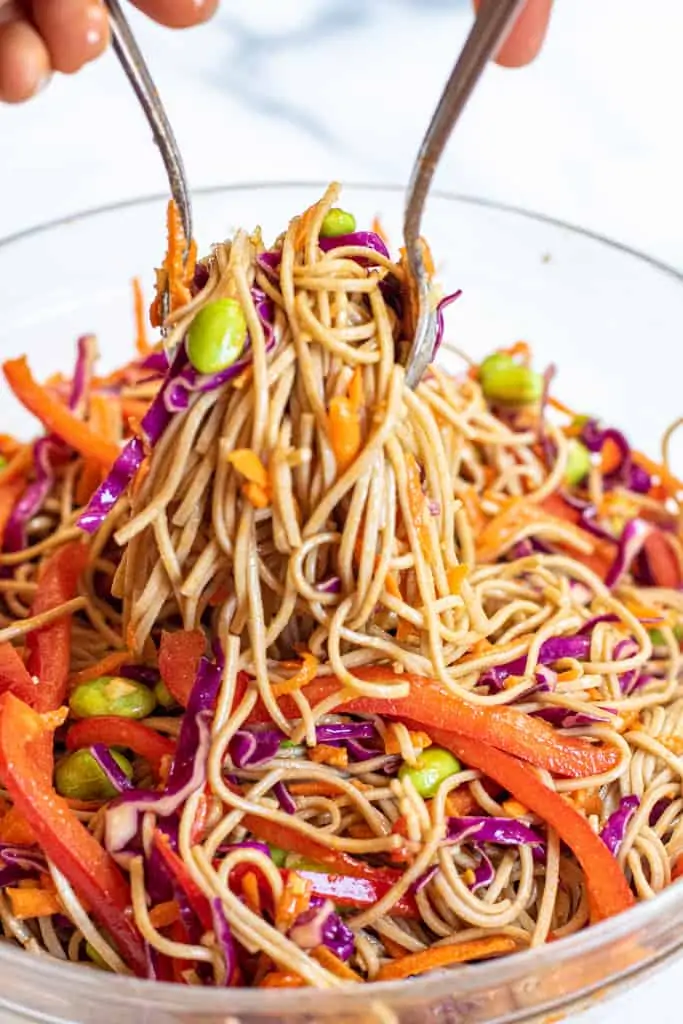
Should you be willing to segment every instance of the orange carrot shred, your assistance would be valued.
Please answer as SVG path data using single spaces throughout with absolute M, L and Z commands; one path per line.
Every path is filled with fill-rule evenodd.
M 365 403 L 365 398 L 363 376 L 363 372 L 361 366 L 356 366 L 348 388 L 348 398 L 354 410 L 358 411 L 364 407 Z
M 294 796 L 313 796 L 336 797 L 340 796 L 340 789 L 331 783 L 321 780 L 307 782 L 294 782 L 288 785 L 289 792 Z
M 361 421 L 358 409 L 348 397 L 341 396 L 336 396 L 329 401 L 329 419 L 330 441 L 337 464 L 342 473 L 348 468 L 355 459 L 362 446 Z
M 406 465 L 408 499 L 411 518 L 416 529 L 422 549 L 426 557 L 431 557 L 431 547 L 429 531 L 427 525 L 428 512 L 426 498 L 422 488 L 418 464 L 410 451 L 406 456 Z
M 276 927 L 283 932 L 287 932 L 298 916 L 309 908 L 312 887 L 310 881 L 293 871 L 288 874 L 276 909 L 275 918 Z
M 147 334 L 147 328 L 143 292 L 141 282 L 139 278 L 135 277 L 132 282 L 134 305 L 134 310 L 136 333 L 136 351 L 141 356 L 147 355 L 151 350 Z
M 459 963 L 472 961 L 513 952 L 517 948 L 514 940 L 506 936 L 498 935 L 445 946 L 440 946 L 408 955 L 383 965 L 376 976 L 377 981 L 395 980 L 421 974 L 436 969 Z
M 62 904 L 55 893 L 44 889 L 32 888 L 8 888 L 4 891 L 9 898 L 13 915 L 19 919 L 28 919 L 38 917 L 46 917 L 62 912 Z
M 234 467 L 248 481 L 257 485 L 264 490 L 268 487 L 269 483 L 268 472 L 261 459 L 253 450 L 244 448 L 232 451 L 227 457 L 226 461 Z
M 335 767 L 345 768 L 348 764 L 348 752 L 345 747 L 337 747 L 322 743 L 309 749 L 309 759 L 316 763 L 328 764 Z
M 387 953 L 394 959 L 398 959 L 404 957 L 406 954 L 406 948 L 393 939 L 385 935 L 383 935 L 381 940 Z
M 447 578 L 451 594 L 456 596 L 460 595 L 462 585 L 468 574 L 468 567 L 465 565 L 459 565 L 453 567 L 447 571 Z
M 279 697 L 296 691 L 300 689 L 315 678 L 319 665 L 318 659 L 308 651 L 302 651 L 302 661 L 295 674 L 287 680 L 273 684 L 272 689 L 274 696 Z
M 118 446 L 95 433 L 64 405 L 51 395 L 33 378 L 25 357 L 4 362 L 3 367 L 6 379 L 12 390 L 21 403 L 43 423 L 47 430 L 55 433 L 70 446 L 87 458 L 95 459 L 105 467 L 110 467 L 119 454 Z
M 306 982 L 298 975 L 292 972 L 272 971 L 266 975 L 258 985 L 259 988 L 300 988 L 306 986 Z
M 362 983 L 364 979 L 348 966 L 345 962 L 340 959 L 326 946 L 321 945 L 311 950 L 311 956 L 315 959 L 326 969 L 341 979 Z
M 180 913 L 178 904 L 175 900 L 171 900 L 155 905 L 149 912 L 149 918 L 152 925 L 158 929 L 169 926 L 179 919 Z
M 17 808 L 11 807 L 0 820 L 0 842 L 10 845 L 33 845 L 37 843 L 37 839 L 34 830 L 26 819 Z
M 399 754 L 401 749 L 396 728 L 394 724 L 390 724 L 387 729 L 384 738 L 385 752 L 388 754 Z M 411 743 L 413 747 L 419 750 L 423 750 L 432 745 L 431 737 L 426 733 L 422 731 L 414 731 L 408 730 Z
M 251 504 L 254 508 L 259 509 L 267 508 L 270 503 L 270 497 L 267 491 L 262 487 L 252 482 L 247 482 L 242 485 L 241 490 L 244 496 Z
M 115 674 L 122 665 L 132 660 L 131 652 L 127 650 L 112 653 L 89 665 L 85 668 L 71 675 L 68 680 L 68 688 L 71 690 L 84 683 L 100 677 Z
M 252 871 L 247 871 L 244 875 L 241 880 L 243 894 L 249 908 L 256 914 L 261 916 L 262 912 L 260 895 L 257 875 Z

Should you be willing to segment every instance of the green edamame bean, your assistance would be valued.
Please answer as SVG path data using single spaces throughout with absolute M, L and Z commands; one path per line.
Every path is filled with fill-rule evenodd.
M 73 799 L 86 800 L 102 800 L 114 798 L 118 792 L 87 748 L 83 748 L 66 756 L 55 766 L 55 787 L 62 796 Z M 133 777 L 133 768 L 128 759 L 114 749 L 110 749 L 111 756 L 129 779 Z
M 247 327 L 245 316 L 241 305 L 235 299 L 225 298 L 213 301 L 202 308 L 195 316 L 189 328 L 187 338 L 187 354 L 194 368 L 203 374 L 213 374 L 224 370 L 238 359 L 242 352 L 246 341 Z
M 333 208 L 328 211 L 323 220 L 320 231 L 321 237 L 337 237 L 352 233 L 356 230 L 356 221 L 354 215 L 339 208 Z
M 485 397 L 492 402 L 511 405 L 526 405 L 540 400 L 543 392 L 543 379 L 542 375 L 516 362 L 507 353 L 494 353 L 483 361 L 479 369 L 479 378 Z
M 570 486 L 576 486 L 581 483 L 588 474 L 591 468 L 591 458 L 590 453 L 586 447 L 578 440 L 572 437 L 568 444 L 568 452 L 567 465 L 565 471 L 565 481 Z
M 285 861 L 287 857 L 287 851 L 274 845 L 268 844 L 271 858 L 274 864 L 278 867 L 284 867 Z
M 117 676 L 103 676 L 82 684 L 75 688 L 69 699 L 69 705 L 72 712 L 77 718 L 86 718 L 112 715 L 126 718 L 139 719 L 149 716 L 156 706 L 156 698 L 153 692 L 145 685 L 136 681 Z
M 154 687 L 154 695 L 158 704 L 165 709 L 172 709 L 178 706 L 177 701 L 166 685 L 163 680 L 159 680 Z
M 666 641 L 661 630 L 655 628 L 648 631 L 653 645 L 654 647 L 666 646 Z M 674 637 L 680 644 L 683 639 L 683 628 L 680 624 L 676 624 L 673 629 Z
M 409 778 L 417 791 L 424 798 L 430 798 L 434 796 L 443 781 L 461 770 L 460 763 L 451 752 L 439 747 L 432 746 L 422 751 L 419 755 L 415 766 L 404 763 L 399 770 L 398 776 L 402 780 Z

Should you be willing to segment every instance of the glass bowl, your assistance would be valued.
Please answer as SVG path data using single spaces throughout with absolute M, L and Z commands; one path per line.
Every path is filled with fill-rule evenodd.
M 455 361 L 455 346 L 476 356 L 521 338 L 531 343 L 540 363 L 556 362 L 560 374 L 557 392 L 578 411 L 595 412 L 627 429 L 636 443 L 654 452 L 664 429 L 681 411 L 678 375 L 665 371 L 678 347 L 683 314 L 683 279 L 676 272 L 626 248 L 552 220 L 470 198 L 435 193 L 424 224 L 445 289 L 463 288 L 463 297 L 448 310 L 443 362 Z M 24 1019 L 95 1024 L 198 1022 L 205 1024 L 297 1024 L 332 1021 L 342 1024 L 420 1024 L 427 1021 L 464 1024 L 541 1020 L 546 1013 L 564 1014 L 624 988 L 673 958 L 683 946 L 683 886 L 675 885 L 652 901 L 573 937 L 505 959 L 400 982 L 327 993 L 313 990 L 202 990 L 117 977 L 32 956 L 0 943 L 0 1007 Z M 3 314 L 0 324 L 0 353 L 3 359 L 26 351 L 39 377 L 72 366 L 75 337 L 89 331 L 97 333 L 105 366 L 112 367 L 128 358 L 134 333 L 130 279 L 139 274 L 151 295 L 152 268 L 160 262 L 164 248 L 164 197 L 153 197 L 93 211 L 22 233 L 0 243 L 0 279 L 3 283 Z M 261 185 L 211 189 L 195 194 L 195 227 L 201 251 L 239 226 L 262 226 L 266 240 L 276 236 L 290 217 L 319 197 L 325 187 L 319 184 Z M 394 245 L 399 245 L 403 188 L 348 186 L 342 202 L 364 226 L 377 214 Z M 28 433 L 36 427 L 4 390 L 1 431 Z

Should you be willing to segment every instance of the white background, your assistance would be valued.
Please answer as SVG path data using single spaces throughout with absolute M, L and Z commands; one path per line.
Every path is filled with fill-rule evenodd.
M 425 123 L 470 22 L 469 0 L 226 0 L 214 23 L 189 33 L 167 33 L 135 17 L 134 23 L 179 137 L 193 186 L 241 181 L 330 179 L 405 181 Z M 683 269 L 683 147 L 681 140 L 683 5 L 679 0 L 559 0 L 545 52 L 531 68 L 515 72 L 491 67 L 449 150 L 437 178 L 441 188 L 493 198 L 541 211 L 605 233 Z M 58 81 L 27 107 L 0 109 L 0 237 L 59 216 L 126 197 L 164 190 L 162 167 L 129 91 L 111 55 L 75 79 Z M 683 965 L 669 969 L 646 987 L 580 1018 L 586 1024 L 641 1024 L 645 1018 L 665 1024 L 679 1020 Z

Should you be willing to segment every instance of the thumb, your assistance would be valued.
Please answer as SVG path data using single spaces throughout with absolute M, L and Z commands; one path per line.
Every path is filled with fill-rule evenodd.
M 530 63 L 537 55 L 543 44 L 549 22 L 553 0 L 528 0 L 515 22 L 508 36 L 497 54 L 495 59 L 498 64 L 508 67 L 518 67 Z M 474 0 L 475 10 L 481 6 L 481 0 Z

